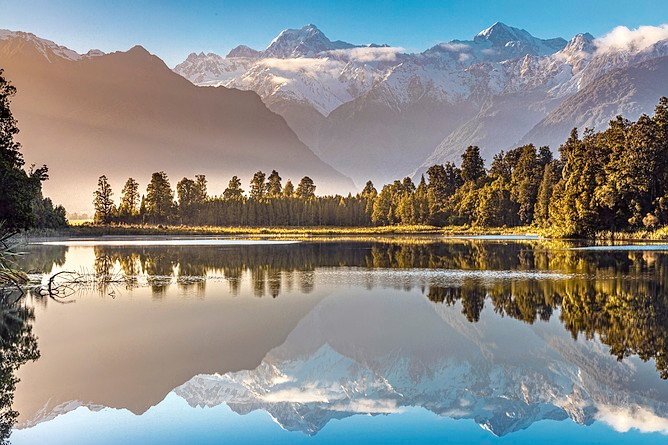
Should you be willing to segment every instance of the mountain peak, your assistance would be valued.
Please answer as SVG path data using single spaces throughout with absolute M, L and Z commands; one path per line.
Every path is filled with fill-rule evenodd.
M 282 31 L 270 44 L 264 52 L 265 57 L 287 58 L 296 57 L 312 57 L 322 52 L 337 49 L 351 48 L 355 46 L 345 42 L 337 41 L 333 42 L 328 39 L 321 30 L 312 24 L 308 24 L 299 29 L 287 29 Z
M 551 54 L 564 48 L 568 42 L 562 38 L 556 38 L 544 40 L 535 37 L 526 30 L 512 27 L 500 22 L 496 22 L 490 27 L 482 31 L 475 36 L 473 41 L 477 44 L 491 44 L 493 48 L 509 50 L 513 57 L 517 57 L 527 54 L 539 55 L 541 56 Z
M 144 48 L 143 46 L 139 45 L 135 45 L 126 52 L 129 54 L 146 55 L 150 55 L 149 51 Z
M 258 58 L 261 56 L 262 52 L 251 48 L 245 45 L 239 45 L 231 50 L 227 55 L 226 58 L 233 58 L 237 57 L 250 58 Z
M 594 51 L 595 47 L 593 43 L 595 39 L 591 34 L 587 33 L 581 33 L 574 36 L 568 43 L 564 49 L 564 52 L 571 53 L 578 51 L 582 51 L 590 53 Z
M 500 45 L 502 46 L 511 41 L 528 41 L 535 38 L 525 30 L 511 27 L 501 22 L 495 22 L 493 25 L 477 34 L 474 38 L 474 42 L 480 43 L 484 41 L 488 41 L 495 45 Z

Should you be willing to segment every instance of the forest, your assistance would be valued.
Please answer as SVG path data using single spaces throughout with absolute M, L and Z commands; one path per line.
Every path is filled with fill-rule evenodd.
M 642 115 L 636 122 L 619 117 L 604 131 L 585 130 L 581 136 L 575 128 L 554 157 L 549 147 L 536 147 L 531 144 L 498 153 L 487 169 L 477 146 L 470 146 L 464 150 L 459 167 L 450 162 L 432 166 L 416 185 L 410 177 L 382 186 L 379 191 L 370 180 L 357 195 L 316 196 L 314 181 L 306 175 L 296 186 L 289 180 L 283 185 L 281 175 L 275 170 L 268 175 L 261 171 L 255 172 L 246 193 L 238 176 L 231 177 L 227 188 L 218 195 L 209 195 L 205 175 L 181 179 L 173 190 L 165 172 L 153 173 L 145 193 L 140 195 L 138 182 L 130 177 L 123 188 L 118 205 L 114 203 L 112 190 L 106 176 L 100 176 L 94 198 L 96 224 L 175 224 L 205 226 L 367 226 L 412 225 L 495 227 L 531 226 L 548 230 L 551 236 L 591 237 L 597 232 L 658 228 L 668 223 L 668 97 L 659 101 L 653 116 Z

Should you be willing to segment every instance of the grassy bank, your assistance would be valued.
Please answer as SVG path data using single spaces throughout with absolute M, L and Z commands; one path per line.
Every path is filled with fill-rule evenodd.
M 84 237 L 107 236 L 147 236 L 151 235 L 176 236 L 192 235 L 205 236 L 241 236 L 278 237 L 355 236 L 430 235 L 450 236 L 461 235 L 465 236 L 482 235 L 524 235 L 536 232 L 527 227 L 501 228 L 486 228 L 463 226 L 438 227 L 423 225 L 406 225 L 371 227 L 219 227 L 201 226 L 197 227 L 187 226 L 141 225 L 103 225 L 81 224 L 58 230 L 32 230 L 26 234 L 30 237 Z
M 534 235 L 548 239 L 559 239 L 548 230 L 530 226 L 506 227 L 449 226 L 441 227 L 422 225 L 403 225 L 372 227 L 230 227 L 171 225 L 97 225 L 89 223 L 84 223 L 57 230 L 49 229 L 34 229 L 25 234 L 30 238 L 76 237 L 123 236 L 225 236 L 234 237 L 238 236 L 271 238 L 294 237 L 371 237 L 396 236 L 488 236 L 493 235 L 508 236 Z M 668 226 L 656 229 L 619 232 L 602 231 L 597 233 L 593 239 L 601 241 L 611 240 L 626 241 L 668 241 Z

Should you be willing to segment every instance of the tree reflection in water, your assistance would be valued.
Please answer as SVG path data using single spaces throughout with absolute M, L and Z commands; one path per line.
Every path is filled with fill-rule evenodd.
M 95 247 L 97 273 L 109 273 L 107 265 L 115 265 L 136 284 L 136 277 L 141 273 L 146 275 L 156 297 L 164 295 L 174 276 L 179 285 L 203 293 L 207 275 L 221 275 L 228 280 L 232 294 L 239 294 L 244 273 L 248 271 L 253 295 L 278 297 L 285 286 L 290 289 L 294 284 L 303 292 L 310 292 L 316 284 L 315 268 L 422 269 L 476 271 L 500 271 L 499 280 L 466 278 L 446 287 L 437 283 L 403 283 L 394 287 L 409 289 L 418 284 L 422 285 L 430 301 L 450 305 L 461 304 L 463 313 L 470 322 L 477 322 L 486 303 L 497 313 L 528 323 L 548 321 L 556 310 L 563 325 L 576 339 L 580 334 L 591 340 L 596 334 L 618 359 L 635 355 L 644 360 L 654 359 L 661 378 L 668 378 L 668 361 L 666 354 L 668 335 L 668 255 L 658 252 L 628 252 L 606 253 L 567 249 L 573 245 L 540 242 L 518 243 L 460 242 L 426 244 L 395 244 L 362 242 L 334 243 L 305 243 L 290 245 L 203 248 L 199 246 L 159 247 Z M 549 272 L 569 275 L 567 279 L 547 279 L 531 278 L 503 279 L 503 271 Z M 98 263 L 105 266 L 98 271 Z
M 0 444 L 8 443 L 8 439 L 19 413 L 11 408 L 18 379 L 15 374 L 19 367 L 31 360 L 37 360 L 40 354 L 38 349 L 37 340 L 32 331 L 32 323 L 34 319 L 34 313 L 31 308 L 27 307 L 25 301 L 19 292 L 5 292 L 0 294 Z

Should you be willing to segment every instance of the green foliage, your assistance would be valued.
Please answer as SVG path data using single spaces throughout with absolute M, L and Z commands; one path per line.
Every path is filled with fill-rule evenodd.
M 296 192 L 296 196 L 303 200 L 309 200 L 315 198 L 315 191 L 316 187 L 313 181 L 310 177 L 306 176 L 301 179 L 301 180 L 297 187 Z
M 306 175 L 295 188 L 289 179 L 282 188 L 280 174 L 274 169 L 268 178 L 262 171 L 256 172 L 250 182 L 250 192 L 245 195 L 238 177 L 234 175 L 221 197 L 208 198 L 205 178 L 202 174 L 193 179 L 184 178 L 177 184 L 178 208 L 173 204 L 173 193 L 164 172 L 154 174 L 139 213 L 148 217 L 148 222 L 163 223 L 177 220 L 184 224 L 219 226 L 308 226 L 465 225 L 469 227 L 508 227 L 531 226 L 553 236 L 591 237 L 602 230 L 611 232 L 649 228 L 657 230 L 668 222 L 668 99 L 662 98 L 653 117 L 641 116 L 635 123 L 621 118 L 611 121 L 609 129 L 598 133 L 586 129 L 581 139 L 575 128 L 560 149 L 560 158 L 555 160 L 549 148 L 527 145 L 496 154 L 487 173 L 478 147 L 470 146 L 463 152 L 461 168 L 449 163 L 431 166 L 417 186 L 408 177 L 383 186 L 379 193 L 370 180 L 358 195 L 315 196 L 315 182 Z M 115 219 L 120 222 L 132 222 L 128 211 L 122 210 Z M 103 215 L 107 215 L 111 203 L 106 202 Z M 125 188 L 121 209 L 130 208 L 125 203 Z
M 164 223 L 171 221 L 173 219 L 175 212 L 174 193 L 172 189 L 166 173 L 161 171 L 152 174 L 151 180 L 147 187 L 146 204 L 146 214 L 149 221 Z
M 109 224 L 112 220 L 114 213 L 113 192 L 106 176 L 103 175 L 98 178 L 98 187 L 94 194 L 94 198 L 93 202 L 95 210 L 94 222 L 98 224 Z
M 63 207 L 54 207 L 51 201 L 43 198 L 41 190 L 41 183 L 48 179 L 48 170 L 46 166 L 36 169 L 32 166 L 27 173 L 24 169 L 24 160 L 20 151 L 21 145 L 14 139 L 19 130 L 10 108 L 11 97 L 16 93 L 16 88 L 4 78 L 2 69 L 0 69 L 0 221 L 4 221 L 6 227 L 14 229 L 22 229 L 32 227 L 58 227 L 66 225 Z
M 266 175 L 261 171 L 257 171 L 254 175 L 250 183 L 250 198 L 256 201 L 260 201 L 264 198 L 266 189 L 265 183 L 265 179 Z
M 486 174 L 483 160 L 480 154 L 479 148 L 476 146 L 468 146 L 462 155 L 461 174 L 462 179 L 466 182 L 467 181 L 477 182 L 479 179 L 483 178 Z
M 282 195 L 282 191 L 281 178 L 276 170 L 272 170 L 272 172 L 269 176 L 267 181 L 266 186 L 267 197 L 272 198 L 276 198 Z
M 241 187 L 241 181 L 237 176 L 233 176 L 229 181 L 228 186 L 225 190 L 223 194 L 224 199 L 228 201 L 242 201 L 244 197 L 243 195 L 244 191 Z
M 132 220 L 139 214 L 140 199 L 139 190 L 138 192 L 139 187 L 138 183 L 132 178 L 128 178 L 122 190 L 122 195 L 118 211 L 120 217 L 125 219 Z

